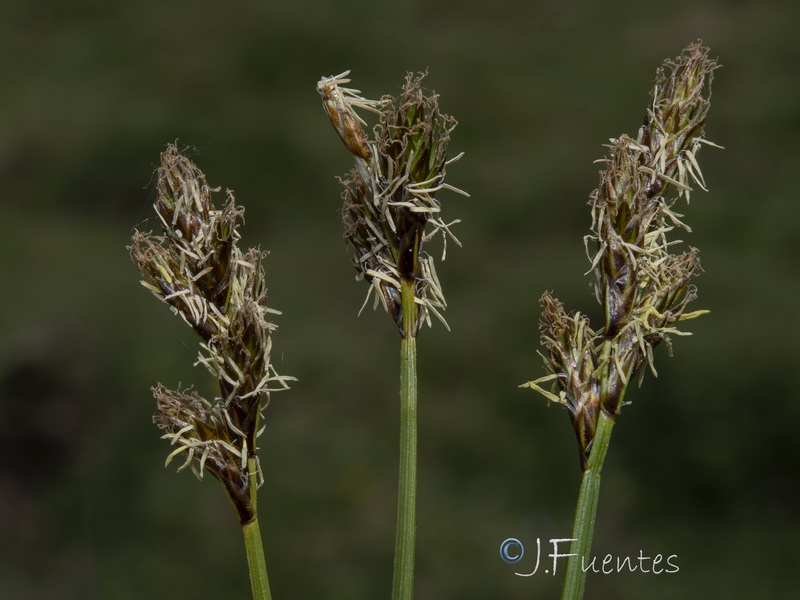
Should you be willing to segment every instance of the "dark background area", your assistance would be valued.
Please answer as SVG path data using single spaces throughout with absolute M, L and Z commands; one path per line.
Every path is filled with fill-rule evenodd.
M 442 109 L 460 119 L 450 149 L 467 155 L 448 170 L 449 182 L 470 192 L 471 199 L 442 194 L 445 220 L 463 219 L 454 230 L 464 244 L 437 267 L 449 304 L 450 333 L 438 324 L 421 334 L 417 598 L 557 598 L 561 576 L 515 577 L 533 564 L 505 565 L 497 554 L 501 540 L 517 536 L 533 553 L 537 538 L 569 537 L 580 477 L 575 439 L 564 410 L 517 386 L 544 373 L 537 351 L 538 297 L 549 288 L 571 309 L 596 314 L 582 241 L 591 220 L 586 205 L 608 137 L 637 132 L 657 66 L 700 37 L 720 60 L 706 136 L 727 149 L 704 148 L 699 156 L 710 192 L 697 191 L 683 212 L 694 233 L 678 236 L 702 251 L 699 307 L 712 313 L 685 326 L 694 336 L 675 339 L 675 357 L 657 350 L 658 379 L 648 375 L 617 423 L 606 466 L 593 552 L 618 556 L 675 555 L 679 573 L 594 575 L 586 591 L 589 599 L 795 598 L 797 579 L 798 358 L 797 134 L 800 128 L 796 2 L 423 2 L 287 1 L 4 2 L 0 24 L 0 204 L 2 208 L 0 328 L 0 599 L 248 598 L 249 591 L 241 533 L 219 485 L 162 467 L 169 447 L 152 424 L 151 384 L 192 385 L 212 397 L 214 381 L 194 363 L 197 345 L 190 330 L 142 288 L 125 248 L 134 229 L 155 229 L 153 171 L 166 144 L 178 139 L 214 185 L 231 188 L 247 210 L 243 243 L 270 250 L 266 265 L 272 307 L 282 310 L 272 356 L 279 372 L 299 378 L 291 391 L 273 395 L 259 451 L 267 480 L 260 493 L 262 529 L 274 598 L 357 600 L 388 597 L 391 577 L 396 482 L 398 338 L 385 314 L 368 310 L 356 317 L 367 286 L 355 283 L 341 237 L 338 176 L 352 163 L 326 118 L 314 87 L 319 77 L 352 69 L 353 83 L 370 97 L 399 92 L 406 71 L 430 69 L 426 85 L 440 93 Z

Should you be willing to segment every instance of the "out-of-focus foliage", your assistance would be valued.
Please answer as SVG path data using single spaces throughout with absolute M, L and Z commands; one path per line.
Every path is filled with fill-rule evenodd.
M 703 170 L 710 193 L 696 192 L 685 211 L 694 231 L 682 239 L 701 250 L 698 306 L 712 313 L 686 325 L 696 335 L 675 340 L 675 357 L 658 359 L 659 377 L 631 390 L 607 460 L 594 548 L 598 555 L 676 554 L 679 573 L 590 576 L 588 596 L 597 599 L 794 597 L 799 396 L 795 337 L 800 330 L 796 189 L 800 104 L 795 85 L 800 53 L 794 34 L 800 10 L 793 2 L 678 1 L 664 6 L 637 2 L 286 2 L 138 1 L 120 3 L 11 0 L 0 18 L 3 92 L 0 96 L 0 202 L 4 224 L 0 247 L 0 598 L 242 598 L 249 594 L 241 535 L 220 486 L 162 468 L 165 446 L 151 420 L 155 407 L 148 388 L 156 380 L 214 395 L 205 370 L 191 367 L 195 351 L 191 331 L 141 289 L 125 248 L 134 228 L 153 228 L 154 170 L 167 143 L 179 140 L 212 183 L 233 189 L 246 210 L 245 242 L 271 251 L 265 263 L 271 305 L 281 310 L 271 359 L 300 381 L 268 406 L 260 453 L 266 479 L 259 506 L 274 597 L 364 600 L 386 595 L 390 584 L 397 446 L 397 347 L 378 312 L 355 316 L 362 297 L 341 239 L 338 175 L 351 163 L 327 121 L 314 86 L 319 77 L 352 69 L 367 97 L 398 92 L 407 71 L 430 70 L 424 84 L 441 94 L 441 108 L 458 119 L 450 150 L 467 154 L 449 173 L 473 197 L 441 196 L 463 220 L 454 230 L 463 243 L 436 269 L 447 291 L 450 334 L 438 327 L 420 334 L 420 471 L 417 591 L 419 598 L 556 597 L 561 577 L 515 577 L 530 564 L 506 565 L 497 554 L 501 540 L 514 536 L 530 544 L 569 534 L 580 473 L 567 415 L 516 385 L 543 373 L 537 350 L 538 299 L 545 288 L 590 317 L 594 309 L 582 240 L 590 225 L 587 202 L 608 138 L 638 130 L 656 67 L 699 37 L 720 60 L 706 132 L 727 150 L 703 149 Z

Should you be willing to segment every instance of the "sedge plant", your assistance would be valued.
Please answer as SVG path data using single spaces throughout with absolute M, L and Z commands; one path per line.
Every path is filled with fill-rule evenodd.
M 237 515 L 243 534 L 254 600 L 271 599 L 257 510 L 257 488 L 264 480 L 257 453 L 257 437 L 263 432 L 262 413 L 273 391 L 285 389 L 292 378 L 278 375 L 271 364 L 271 334 L 276 326 L 268 319 L 279 312 L 267 306 L 267 288 L 261 263 L 266 254 L 255 247 L 245 252 L 238 245 L 244 209 L 237 205 L 230 190 L 223 202 L 214 201 L 219 189 L 210 188 L 203 173 L 189 159 L 179 153 L 173 144 L 162 153 L 157 175 L 157 193 L 154 207 L 164 233 L 135 232 L 129 251 L 142 277 L 141 284 L 180 316 L 201 339 L 198 360 L 217 380 L 219 395 L 208 401 L 192 389 L 171 390 L 160 384 L 152 390 L 158 406 L 154 421 L 173 448 L 165 462 L 183 458 L 179 471 L 188 467 L 201 479 L 206 471 L 221 483 Z
M 708 49 L 698 42 L 688 46 L 678 58 L 666 61 L 658 70 L 643 123 L 635 138 L 624 135 L 611 141 L 598 187 L 590 196 L 592 231 L 584 240 L 594 279 L 595 296 L 602 307 L 604 322 L 596 330 L 580 312 L 568 313 L 562 304 L 547 291 L 542 297 L 541 343 L 547 375 L 523 385 L 542 393 L 548 400 L 566 405 L 576 435 L 583 473 L 562 596 L 562 600 L 582 599 L 586 577 L 581 561 L 589 556 L 598 504 L 602 468 L 616 419 L 620 415 L 629 385 L 649 368 L 655 376 L 653 349 L 663 341 L 671 353 L 670 336 L 690 335 L 677 326 L 708 311 L 688 309 L 698 294 L 692 280 L 701 268 L 696 248 L 680 253 L 673 252 L 678 241 L 671 238 L 675 230 L 690 230 L 674 207 L 681 196 L 688 202 L 693 187 L 706 188 L 696 155 L 703 145 L 713 145 L 704 138 L 704 126 L 710 103 L 710 86 L 717 63 L 708 57 Z
M 327 115 L 344 144 L 354 157 L 355 165 L 343 182 L 343 214 L 344 235 L 358 279 L 370 283 L 365 306 L 373 293 L 375 306 L 382 305 L 391 318 L 401 338 L 400 367 L 400 451 L 396 535 L 392 592 L 392 600 L 410 600 L 413 596 L 414 567 L 417 442 L 417 362 L 416 339 L 423 324 L 431 324 L 433 314 L 447 326 L 442 314 L 446 305 L 432 257 L 422 247 L 438 234 L 444 239 L 443 260 L 448 237 L 458 244 L 449 227 L 459 221 L 442 221 L 438 192 L 447 190 L 467 195 L 445 182 L 446 167 L 462 155 L 447 159 L 447 148 L 456 120 L 440 112 L 437 94 L 426 94 L 421 85 L 424 74 L 408 74 L 401 95 L 377 100 L 364 99 L 358 90 L 346 87 L 348 71 L 339 75 L 321 79 L 317 86 Z M 364 131 L 365 122 L 355 110 L 362 109 L 378 114 L 379 120 L 370 139 Z

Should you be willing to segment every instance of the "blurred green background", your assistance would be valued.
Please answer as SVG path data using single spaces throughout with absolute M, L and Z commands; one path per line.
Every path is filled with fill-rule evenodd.
M 595 314 L 582 241 L 590 222 L 585 200 L 595 185 L 604 141 L 639 127 L 656 67 L 700 37 L 720 59 L 706 135 L 727 150 L 704 149 L 699 156 L 711 193 L 693 193 L 684 241 L 700 248 L 704 267 L 697 306 L 712 313 L 686 325 L 696 335 L 675 340 L 675 357 L 658 348 L 658 378 L 647 377 L 618 422 L 606 465 L 594 551 L 601 556 L 677 555 L 678 573 L 590 576 L 587 599 L 795 598 L 797 579 L 798 418 L 798 265 L 796 179 L 800 125 L 798 7 L 795 2 L 530 2 L 518 1 L 286 2 L 143 0 L 4 2 L 0 24 L 0 204 L 2 208 L 0 326 L 0 599 L 248 598 L 249 592 L 241 533 L 219 485 L 162 467 L 168 447 L 152 424 L 151 384 L 193 384 L 209 397 L 215 392 L 208 373 L 193 367 L 197 344 L 187 327 L 141 287 L 125 248 L 133 230 L 157 228 L 152 209 L 154 169 L 166 144 L 178 139 L 214 185 L 231 188 L 247 210 L 244 243 L 271 250 L 266 263 L 272 306 L 283 311 L 272 355 L 279 371 L 299 378 L 292 390 L 273 396 L 260 449 L 266 480 L 259 499 L 274 598 L 361 600 L 389 596 L 396 490 L 398 337 L 386 315 L 368 310 L 356 317 L 366 286 L 355 283 L 341 237 L 338 176 L 352 163 L 326 118 L 314 87 L 319 77 L 353 69 L 354 85 L 371 97 L 398 92 L 407 70 L 430 69 L 426 84 L 440 93 L 442 108 L 460 120 L 450 150 L 467 154 L 449 169 L 449 182 L 472 193 L 469 199 L 442 194 L 446 219 L 461 218 L 455 231 L 463 243 L 438 269 L 448 300 L 449 333 L 437 324 L 420 335 L 420 466 L 417 598 L 557 598 L 562 577 L 516 577 L 533 563 L 504 564 L 497 553 L 501 540 L 517 536 L 533 554 L 536 540 L 569 536 L 580 475 L 574 435 L 563 410 L 516 386 L 543 373 L 537 350 L 538 297 L 549 288 L 571 308 Z

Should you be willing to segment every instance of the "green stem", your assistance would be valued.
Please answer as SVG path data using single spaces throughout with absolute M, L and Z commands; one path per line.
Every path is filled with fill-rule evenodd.
M 271 595 L 266 567 L 262 541 L 259 527 L 257 511 L 257 469 L 255 457 L 249 457 L 248 462 L 248 469 L 250 481 L 250 491 L 252 511 L 254 516 L 252 520 L 242 525 L 249 570 L 251 586 L 254 600 L 271 600 Z
M 393 582 L 392 600 L 411 600 L 413 595 L 415 538 L 416 470 L 417 454 L 417 388 L 415 327 L 416 323 L 416 314 L 414 282 L 403 279 L 401 283 L 401 296 L 403 315 L 403 338 L 401 342 L 400 383 L 401 416 L 400 431 L 400 451 L 397 518 Z
M 598 505 L 602 468 L 608 448 L 614 423 L 614 417 L 601 410 L 586 471 L 584 472 L 579 495 L 572 538 L 576 541 L 572 542 L 561 600 L 580 600 L 583 596 L 587 572 L 582 569 L 582 558 L 589 559 Z

